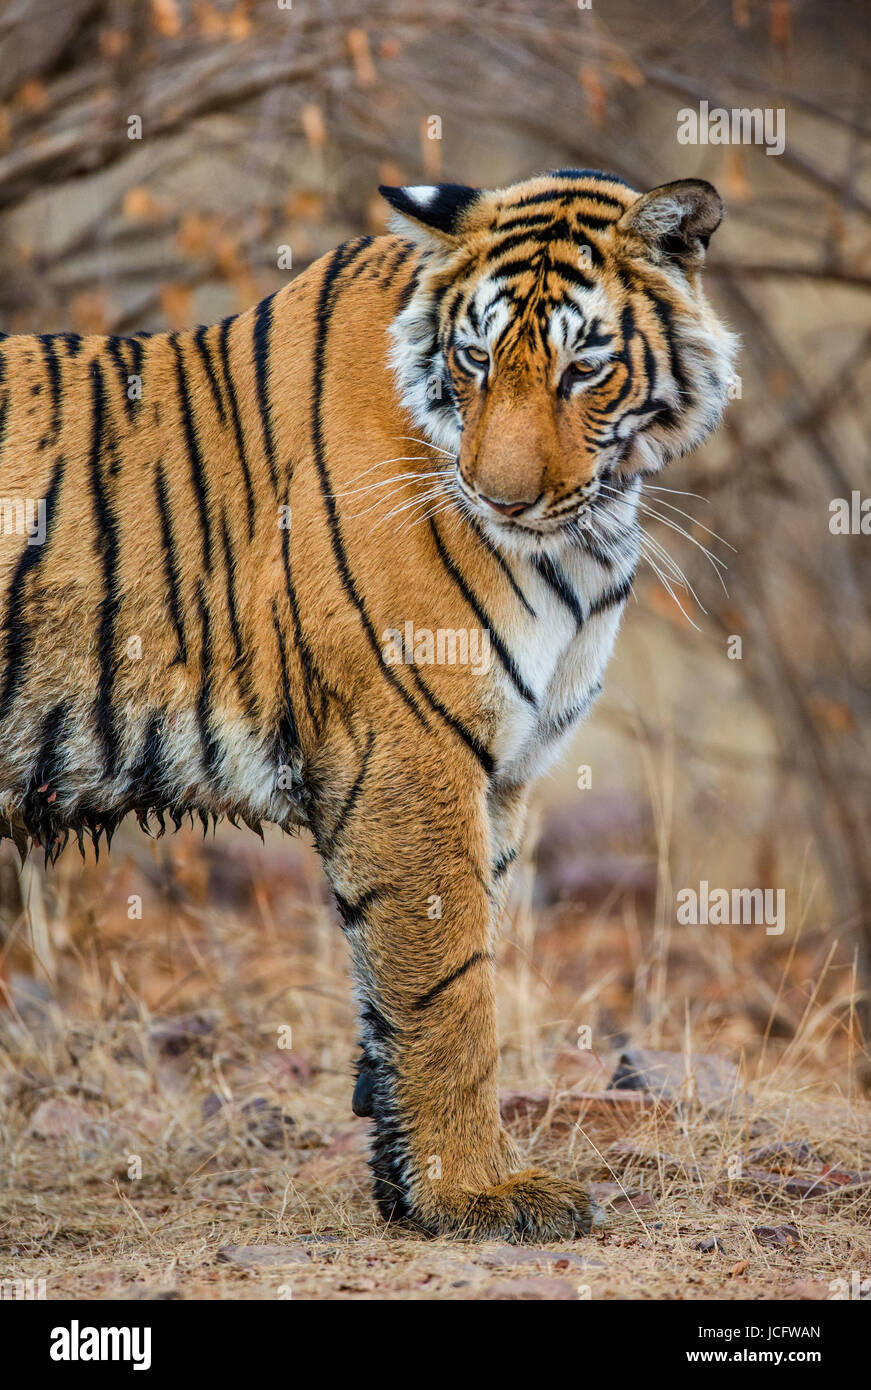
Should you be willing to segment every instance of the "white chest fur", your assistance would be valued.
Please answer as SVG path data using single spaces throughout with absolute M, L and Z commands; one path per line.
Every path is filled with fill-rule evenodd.
M 496 738 L 490 743 L 498 780 L 506 782 L 526 781 L 537 777 L 552 763 L 566 737 L 587 712 L 599 690 L 604 669 L 611 654 L 631 581 L 635 555 L 627 555 L 625 562 L 608 569 L 583 550 L 573 548 L 551 566 L 526 559 L 514 561 L 513 570 L 530 608 L 518 600 L 502 633 L 526 692 L 524 696 L 501 668 L 495 674 L 500 683 L 502 713 Z

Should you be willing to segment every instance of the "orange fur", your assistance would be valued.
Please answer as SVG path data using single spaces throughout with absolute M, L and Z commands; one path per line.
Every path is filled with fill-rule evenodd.
M 700 239 L 719 215 L 705 184 L 644 198 L 608 176 L 559 173 L 494 194 L 387 191 L 403 216 L 402 235 L 348 243 L 256 309 L 209 329 L 124 340 L 16 337 L 2 341 L 2 493 L 46 502 L 43 543 L 3 536 L 0 830 L 56 856 L 71 830 L 98 838 L 132 809 L 145 826 L 187 813 L 309 826 L 323 857 L 353 956 L 363 1046 L 355 1108 L 374 1117 L 376 1195 L 383 1213 L 409 1216 L 426 1229 L 551 1237 L 589 1229 L 594 1213 L 581 1187 L 523 1171 L 498 1119 L 492 953 L 511 863 L 520 840 L 530 784 L 593 700 L 633 576 L 638 530 L 634 509 L 641 474 L 701 437 L 718 419 L 732 346 L 700 292 Z M 572 367 L 570 331 L 595 324 L 612 357 Z M 476 333 L 476 295 L 499 328 L 473 358 L 454 332 Z M 510 304 L 483 303 L 508 285 Z

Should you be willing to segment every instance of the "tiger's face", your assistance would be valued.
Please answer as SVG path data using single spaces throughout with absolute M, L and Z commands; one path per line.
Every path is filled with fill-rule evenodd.
M 520 549 L 552 548 L 572 538 L 604 545 L 632 523 L 641 479 L 702 441 L 720 420 L 727 398 L 736 341 L 715 316 L 701 288 L 700 274 L 708 239 L 721 220 L 722 204 L 712 185 L 696 180 L 678 181 L 640 196 L 615 176 L 567 169 L 492 193 L 454 185 L 380 190 L 395 209 L 394 229 L 425 248 L 415 288 L 393 325 L 391 358 L 403 402 L 431 442 L 444 452 L 458 503 L 499 541 Z

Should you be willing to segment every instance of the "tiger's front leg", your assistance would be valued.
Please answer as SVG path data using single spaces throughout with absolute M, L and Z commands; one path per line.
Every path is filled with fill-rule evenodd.
M 455 1232 L 484 1237 L 554 1239 L 589 1232 L 594 1210 L 582 1186 L 521 1167 L 515 1148 L 501 1125 L 498 1105 L 493 952 L 494 908 L 504 876 L 504 855 L 494 843 L 483 776 L 451 748 L 423 763 L 419 751 L 372 734 L 358 752 L 357 772 L 320 822 L 317 837 L 352 951 L 364 1050 L 354 1107 L 374 1120 L 373 1164 L 376 1202 L 385 1218 L 409 1218 L 429 1233 Z

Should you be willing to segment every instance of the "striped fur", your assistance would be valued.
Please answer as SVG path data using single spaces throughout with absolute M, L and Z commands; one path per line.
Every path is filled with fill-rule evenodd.
M 522 833 L 529 788 L 596 698 L 640 553 L 637 504 L 643 477 L 703 438 L 723 412 L 734 342 L 712 314 L 698 282 L 705 242 L 719 219 L 719 201 L 710 186 L 691 181 L 641 196 L 613 176 L 565 170 L 494 193 L 455 187 L 383 190 L 398 216 L 397 234 L 347 243 L 250 312 L 197 331 L 130 338 L 7 337 L 0 344 L 0 496 L 43 503 L 43 542 L 0 536 L 0 831 L 55 858 L 71 833 L 98 841 L 131 811 L 152 831 L 187 815 L 309 827 L 323 858 L 352 954 L 362 1042 L 354 1109 L 373 1117 L 375 1194 L 384 1216 L 408 1216 L 425 1230 L 549 1238 L 588 1229 L 594 1214 L 583 1188 L 519 1166 L 498 1119 L 492 958 L 496 929 Z M 489 664 L 462 660 L 468 634 L 486 639 Z M 429 660 L 424 634 L 448 634 L 443 662 Z M 413 651 L 396 652 L 409 629 Z

